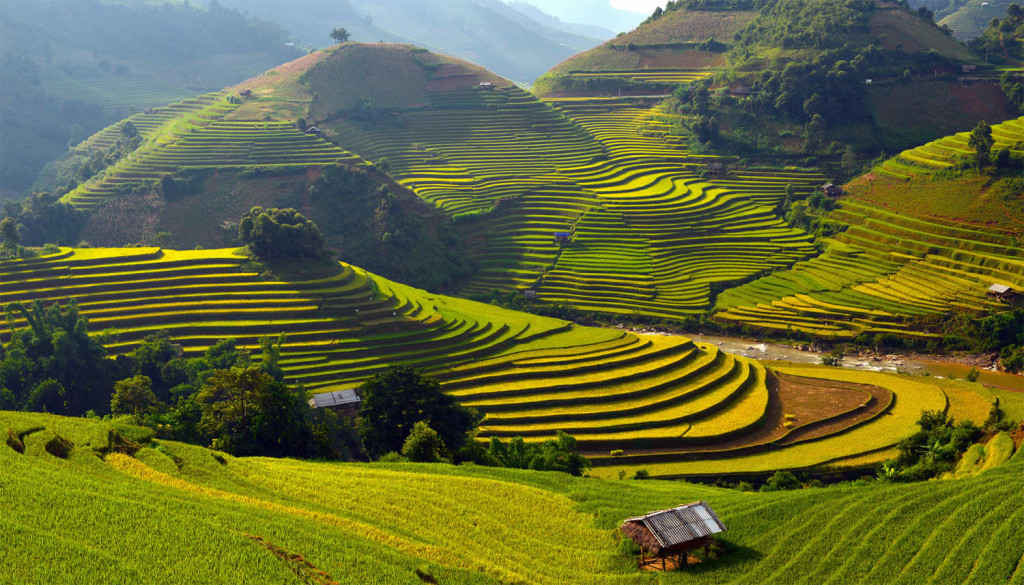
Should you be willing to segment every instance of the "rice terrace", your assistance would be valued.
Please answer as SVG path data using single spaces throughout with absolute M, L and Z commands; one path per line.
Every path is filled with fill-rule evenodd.
M 610 584 L 615 583 L 1024 584 L 1024 44 L 1024 11 L 1017 4 L 796 0 L 676 0 L 627 9 L 603 0 L 297 1 L 286 11 L 259 0 L 168 1 L 57 0 L 49 7 L 13 0 L 0 8 L 3 130 L 0 151 L 0 583 Z

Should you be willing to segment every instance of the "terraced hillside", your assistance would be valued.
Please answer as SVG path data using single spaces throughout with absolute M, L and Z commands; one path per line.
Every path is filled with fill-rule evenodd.
M 717 299 L 718 319 L 765 329 L 802 331 L 819 337 L 850 338 L 863 334 L 897 334 L 927 338 L 936 336 L 927 324 L 952 311 L 979 314 L 1003 309 L 1005 304 L 986 298 L 987 287 L 998 283 L 1020 289 L 1024 284 L 1024 210 L 1017 192 L 1008 186 L 1016 179 L 969 171 L 953 171 L 956 160 L 973 156 L 974 150 L 968 147 L 966 131 L 899 154 L 846 186 L 847 192 L 829 218 L 842 226 L 842 231 L 826 242 L 826 254 L 722 293 Z M 1019 158 L 1024 137 L 1024 117 L 993 126 L 994 150 L 1006 149 Z
M 386 161 L 391 175 L 454 220 L 480 272 L 461 292 L 468 295 L 534 289 L 538 304 L 570 303 L 584 310 L 677 318 L 707 309 L 711 288 L 791 264 L 816 253 L 806 233 L 787 227 L 774 213 L 789 184 L 802 194 L 824 179 L 815 172 L 732 169 L 722 178 L 701 178 L 707 164 L 721 159 L 690 154 L 679 131 L 681 118 L 654 107 L 652 99 L 571 99 L 543 102 L 477 66 L 403 45 L 347 45 L 313 54 L 228 90 L 130 118 L 145 139 L 141 147 L 66 195 L 65 200 L 83 208 L 157 189 L 160 180 L 196 169 L 253 170 L 269 174 L 322 166 Z M 83 143 L 83 152 L 107 148 L 121 135 L 121 126 L 112 126 Z M 297 130 L 298 118 L 305 116 L 336 144 Z M 554 232 L 569 232 L 568 241 L 555 243 Z
M 466 220 L 466 240 L 479 243 L 476 257 L 481 273 L 461 292 L 475 294 L 533 289 L 540 303 L 570 303 L 584 310 L 676 317 L 701 311 L 708 305 L 710 285 L 749 277 L 767 268 L 784 266 L 815 253 L 806 235 L 783 224 L 773 212 L 789 183 L 804 194 L 822 178 L 815 173 L 802 171 L 768 173 L 738 169 L 715 181 L 700 178 L 707 164 L 719 158 L 690 155 L 681 136 L 671 133 L 679 118 L 654 107 L 651 100 L 587 98 L 542 102 L 512 86 L 488 90 L 470 85 L 453 87 L 450 74 L 444 86 L 427 94 L 430 106 L 403 111 L 397 123 L 369 123 L 341 116 L 317 121 L 343 145 L 368 160 L 387 159 L 393 176 L 448 214 Z M 335 75 L 347 62 L 326 60 L 306 74 L 313 84 L 323 69 Z M 555 232 L 569 232 L 569 242 L 555 242 Z
M 821 381 L 809 384 L 832 398 L 811 409 L 795 410 L 799 398 L 761 364 L 682 337 L 649 337 L 611 329 L 594 329 L 411 289 L 343 264 L 337 274 L 267 282 L 245 268 L 245 259 L 227 250 L 180 252 L 150 248 L 70 250 L 34 259 L 0 263 L 0 303 L 40 301 L 47 304 L 74 298 L 93 331 L 105 331 L 113 352 L 128 352 L 147 335 L 166 329 L 187 354 L 199 353 L 224 338 L 235 338 L 242 347 L 258 348 L 261 336 L 288 335 L 280 363 L 288 380 L 315 392 L 350 387 L 393 364 L 410 364 L 442 379 L 446 391 L 486 414 L 480 437 L 522 436 L 541 441 L 561 430 L 572 432 L 589 453 L 626 449 L 625 456 L 598 458 L 598 464 L 636 467 L 648 462 L 697 461 L 690 466 L 710 470 L 723 459 L 751 455 L 751 469 L 765 463 L 756 454 L 785 445 L 770 456 L 813 448 L 817 458 L 800 455 L 801 467 L 887 448 L 912 432 L 920 411 L 945 408 L 945 390 L 924 383 L 904 384 L 896 378 L 869 380 L 879 391 Z M 971 418 L 986 414 L 993 396 L 973 393 L 964 402 Z M 858 382 L 830 372 L 798 372 L 794 375 Z M 851 432 L 872 436 L 872 441 L 845 441 L 840 435 Z M 9 337 L 6 324 L 0 331 L 0 340 Z M 13 326 L 28 326 L 19 316 Z
M 206 449 L 152 438 L 148 430 L 100 421 L 0 412 L 0 432 L 14 439 L 0 445 L 0 506 L 0 547 L 12 553 L 0 567 L 0 581 L 129 584 L 201 578 L 207 583 L 330 581 L 341 583 L 419 584 L 425 577 L 440 583 L 621 584 L 651 581 L 636 569 L 638 554 L 619 544 L 618 525 L 627 518 L 692 501 L 707 501 L 728 529 L 720 538 L 731 552 L 684 570 L 658 575 L 662 583 L 983 583 L 1024 583 L 1019 561 L 1024 551 L 1024 495 L 1018 487 L 1024 475 L 1020 451 L 1009 463 L 967 479 L 901 484 L 874 483 L 758 494 L 676 482 L 648 481 L 601 481 L 549 473 L 441 465 L 337 464 L 226 456 Z M 128 454 L 110 450 L 113 430 L 137 444 Z M 52 454 L 59 436 L 72 446 L 64 459 Z
M 949 169 L 959 160 L 968 160 L 974 155 L 974 149 L 968 146 L 970 131 L 965 131 L 933 141 L 921 146 L 903 151 L 897 156 L 886 160 L 876 172 L 900 179 L 908 179 L 930 174 L 937 170 Z M 1012 154 L 1024 155 L 1024 117 L 1020 117 L 992 125 L 993 152 L 1007 148 Z
M 94 135 L 76 149 L 85 153 L 109 148 L 117 139 L 124 124 L 130 121 L 144 138 L 143 144 L 129 155 L 64 196 L 63 200 L 79 208 L 89 209 L 116 197 L 130 194 L 134 188 L 147 185 L 152 186 L 164 176 L 191 169 L 242 169 L 258 167 L 270 167 L 278 169 L 297 168 L 354 161 L 357 157 L 315 135 L 304 133 L 290 123 L 229 117 L 239 106 L 237 98 L 224 93 L 213 93 L 135 115 Z

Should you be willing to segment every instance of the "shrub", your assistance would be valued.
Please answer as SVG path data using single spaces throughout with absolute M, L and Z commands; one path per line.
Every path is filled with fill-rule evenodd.
M 65 459 L 69 456 L 74 445 L 68 440 L 55 433 L 45 444 L 45 450 L 52 455 L 59 458 Z
M 642 468 L 636 471 L 633 477 L 634 480 L 645 480 L 650 479 L 650 475 L 648 471 Z
M 15 434 L 13 430 L 7 429 L 6 444 L 11 448 L 20 454 L 24 454 L 25 450 L 25 446 L 24 445 L 16 433 Z
M 766 484 L 760 488 L 760 492 L 769 492 L 802 489 L 802 484 L 793 473 L 783 470 L 775 472 L 769 479 Z
M 436 462 L 440 460 L 440 452 L 443 446 L 437 433 L 425 421 L 418 421 L 414 426 L 411 432 L 404 442 L 402 449 L 402 455 L 410 461 L 415 462 Z
M 610 453 L 611 456 L 621 456 L 624 454 L 624 450 L 620 449 L 615 449 L 617 450 L 611 450 Z

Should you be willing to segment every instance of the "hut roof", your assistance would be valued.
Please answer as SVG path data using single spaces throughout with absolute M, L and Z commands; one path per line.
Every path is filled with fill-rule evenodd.
M 992 284 L 987 291 L 999 294 L 1003 294 L 1012 291 L 1011 287 L 1006 285 L 996 284 Z
M 355 405 L 362 401 L 353 388 L 337 391 L 314 394 L 309 403 L 312 408 L 322 408 Z
M 620 530 L 635 541 L 656 554 L 661 550 L 668 549 L 681 544 L 706 538 L 726 530 L 721 521 L 705 502 L 695 502 L 674 508 L 650 513 L 644 516 L 627 519 Z

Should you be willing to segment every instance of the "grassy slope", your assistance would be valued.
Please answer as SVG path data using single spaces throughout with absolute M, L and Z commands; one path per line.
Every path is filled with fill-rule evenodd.
M 655 578 L 638 574 L 618 543 L 617 524 L 627 517 L 696 500 L 708 501 L 724 522 L 732 554 L 685 571 L 659 576 L 659 583 L 1024 583 L 1018 564 L 1024 549 L 1024 494 L 1017 487 L 1024 475 L 1020 458 L 969 479 L 898 485 L 849 486 L 760 495 L 674 482 L 577 479 L 560 474 L 438 465 L 378 465 L 310 463 L 287 460 L 225 458 L 220 465 L 209 450 L 158 440 L 160 450 L 145 447 L 133 458 L 113 453 L 103 460 L 90 453 L 108 423 L 0 412 L 0 431 L 46 427 L 27 436 L 25 456 L 0 443 L 1 549 L 12 552 L 0 568 L 0 580 L 21 583 L 160 583 L 172 580 L 212 583 L 298 583 L 288 564 L 246 535 L 256 536 L 302 558 L 340 583 L 422 583 L 417 570 L 443 583 L 648 583 Z M 47 455 L 41 446 L 54 431 L 76 444 L 68 460 Z

